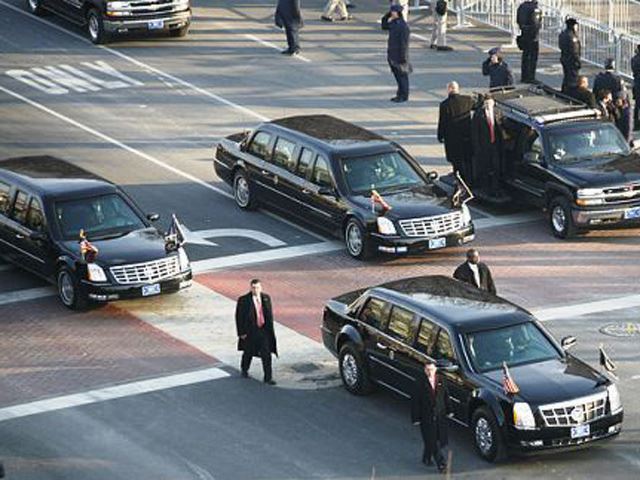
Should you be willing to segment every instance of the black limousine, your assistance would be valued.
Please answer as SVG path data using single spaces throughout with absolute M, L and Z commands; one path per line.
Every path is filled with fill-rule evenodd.
M 402 280 L 348 293 L 329 301 L 324 310 L 322 334 L 325 347 L 337 357 L 344 386 L 354 394 L 368 394 L 373 384 L 379 384 L 405 397 L 411 396 L 416 378 L 422 370 L 426 357 L 435 359 L 449 389 L 455 421 L 471 429 L 477 452 L 488 461 L 500 460 L 509 452 L 522 453 L 568 448 L 615 436 L 622 430 L 623 408 L 616 385 L 590 366 L 566 351 L 577 342 L 575 337 L 565 337 L 559 344 L 529 312 L 505 300 L 448 277 L 428 276 Z M 520 392 L 508 395 L 503 388 L 503 366 L 505 362 Z
M 66 161 L 47 156 L 15 158 L 0 161 L 0 254 L 4 259 L 57 285 L 59 298 L 66 307 L 73 309 L 84 309 L 89 303 L 148 296 L 177 291 L 190 285 L 192 276 L 189 260 L 184 250 L 167 251 L 164 236 L 150 224 L 159 218 L 157 214 L 144 215 L 138 206 L 117 186 Z M 87 239 L 98 251 L 95 261 L 85 261 L 81 251 L 79 234 L 83 229 Z
M 417 252 L 461 245 L 474 240 L 474 229 L 469 210 L 464 201 L 455 200 L 466 197 L 459 192 L 450 196 L 433 181 L 438 177 L 435 172 L 425 173 L 418 163 L 399 145 L 363 128 L 327 115 L 310 115 L 285 118 L 264 123 L 250 133 L 236 134 L 219 141 L 214 153 L 214 167 L 218 176 L 232 186 L 236 203 L 241 209 L 251 209 L 260 204 L 267 204 L 343 239 L 349 253 L 353 258 L 364 259 L 377 252 L 397 254 Z

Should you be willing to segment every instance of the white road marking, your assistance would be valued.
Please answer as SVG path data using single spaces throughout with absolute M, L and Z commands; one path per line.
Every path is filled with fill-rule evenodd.
M 96 403 L 148 393 L 225 378 L 230 376 L 228 373 L 218 368 L 207 369 L 135 382 L 74 394 L 12 406 L 0 409 L 0 422 L 13 419 Z
M 8 292 L 0 293 L 0 305 L 4 305 L 43 298 L 56 295 L 56 290 L 52 287 L 42 287 L 40 288 L 36 288 L 26 289 Z
M 192 231 L 185 228 L 185 235 L 187 238 L 187 243 L 209 244 L 215 246 L 216 244 L 205 240 L 211 238 L 230 237 L 249 238 L 264 244 L 270 247 L 284 247 L 286 243 L 266 233 L 256 230 L 246 229 L 226 228 Z
M 552 308 L 538 309 L 532 312 L 540 321 L 549 321 L 559 319 L 572 318 L 597 313 L 640 307 L 640 295 L 629 295 L 631 296 L 620 297 L 597 301 Z
M 262 45 L 276 50 L 281 52 L 281 48 L 274 44 L 251 34 L 244 34 L 245 37 Z M 298 54 L 292 57 L 308 63 L 312 61 L 300 54 Z
M 510 215 L 496 216 L 491 215 L 488 218 L 474 219 L 473 222 L 476 229 L 483 229 L 531 222 L 539 220 L 543 218 L 540 212 L 524 212 Z M 482 215 L 487 215 L 483 211 Z
M 633 380 L 640 380 L 640 375 L 635 375 L 630 378 Z

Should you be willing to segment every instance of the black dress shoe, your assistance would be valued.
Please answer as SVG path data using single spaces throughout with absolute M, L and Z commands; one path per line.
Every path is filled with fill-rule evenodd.
M 292 53 L 293 52 L 289 49 L 285 49 L 280 52 L 280 53 L 284 55 L 291 55 Z
M 276 382 L 275 381 L 271 379 L 272 380 L 265 380 L 264 383 L 268 385 L 276 385 Z
M 244 371 L 242 371 L 241 374 L 242 378 L 247 378 L 249 377 L 248 372 Z
M 443 464 L 439 464 L 437 468 L 440 473 L 446 473 L 447 469 L 447 467 L 446 463 L 441 463 Z
M 403 103 L 408 101 L 408 98 L 396 97 L 395 97 L 391 99 L 392 102 L 397 103 Z
M 453 48 L 449 46 L 438 46 L 437 49 L 439 51 L 453 51 Z
M 333 18 L 329 17 L 323 15 L 323 16 L 320 17 L 321 20 L 327 22 L 332 22 L 334 21 Z
M 354 4 L 350 4 L 346 5 L 347 10 L 348 9 L 352 9 L 356 8 L 356 5 Z

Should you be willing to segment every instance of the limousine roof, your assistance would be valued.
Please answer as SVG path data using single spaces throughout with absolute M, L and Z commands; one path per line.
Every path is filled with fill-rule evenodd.
M 443 322 L 461 332 L 497 328 L 527 321 L 532 319 L 531 314 L 524 309 L 504 299 L 451 278 L 443 276 L 421 276 L 385 283 L 377 286 L 348 293 L 335 299 L 344 303 L 351 303 L 363 293 L 368 290 L 395 303 L 402 303 L 421 313 L 437 322 Z
M 52 156 L 31 156 L 27 157 L 18 157 L 0 160 L 0 179 L 4 179 L 31 192 L 44 196 L 64 197 L 82 194 L 97 194 L 114 192 L 116 188 L 113 184 L 102 178 L 67 161 Z

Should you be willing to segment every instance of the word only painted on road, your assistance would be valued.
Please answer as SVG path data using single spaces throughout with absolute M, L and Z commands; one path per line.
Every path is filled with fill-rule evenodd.
M 27 69 L 14 69 L 4 72 L 9 76 L 34 88 L 51 95 L 60 95 L 72 92 L 78 93 L 95 92 L 106 90 L 111 90 L 143 86 L 143 82 L 126 75 L 104 61 L 96 61 L 94 62 L 84 62 L 79 66 L 73 66 L 65 64 L 50 66 L 35 67 Z

